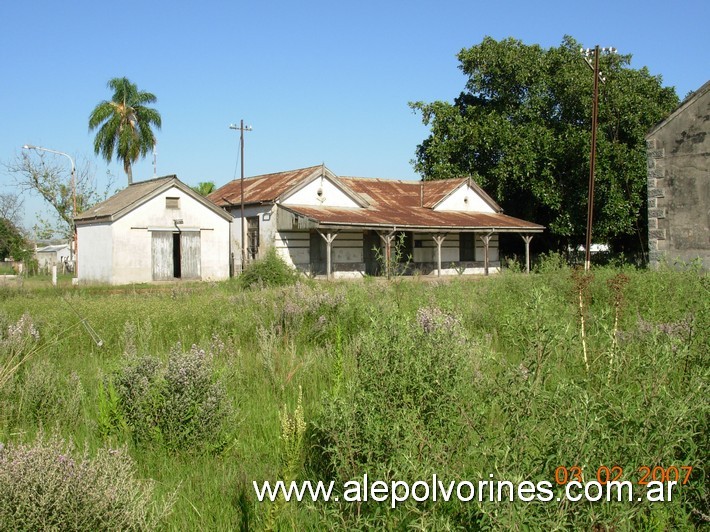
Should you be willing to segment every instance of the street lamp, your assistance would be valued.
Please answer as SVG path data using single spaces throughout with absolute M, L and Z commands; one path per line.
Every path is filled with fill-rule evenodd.
M 77 214 L 76 191 L 76 168 L 74 160 L 68 153 L 37 146 L 27 144 L 22 146 L 23 149 L 30 150 L 43 151 L 67 157 L 70 161 L 71 165 L 71 181 L 73 204 L 72 221 L 74 236 L 74 276 L 78 278 L 78 243 L 76 227 L 74 220 Z

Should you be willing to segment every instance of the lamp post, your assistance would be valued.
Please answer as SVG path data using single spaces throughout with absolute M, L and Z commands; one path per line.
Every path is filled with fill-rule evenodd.
M 247 231 L 244 207 L 244 131 L 252 131 L 252 127 L 248 125 L 244 126 L 244 120 L 242 119 L 239 126 L 232 124 L 228 127 L 231 129 L 240 131 L 240 147 L 241 169 L 240 188 L 241 194 L 240 205 L 241 227 L 241 268 L 243 272 L 246 263 L 247 255 Z
M 72 213 L 73 238 L 74 268 L 74 276 L 78 278 L 78 242 L 75 221 L 74 221 L 77 214 L 76 191 L 76 168 L 74 160 L 70 155 L 64 152 L 50 149 L 38 146 L 30 145 L 22 145 L 22 149 L 30 150 L 43 151 L 67 157 L 70 161 L 71 165 L 71 182 L 73 206 Z
M 597 128 L 599 104 L 599 81 L 603 82 L 606 80 L 602 76 L 599 67 L 599 56 L 601 52 L 606 53 L 615 53 L 616 49 L 612 47 L 608 48 L 600 48 L 597 44 L 594 49 L 580 50 L 587 64 L 594 72 L 592 123 L 591 149 L 590 158 L 590 171 L 588 189 L 588 203 L 587 222 L 585 246 L 585 271 L 589 271 L 591 266 L 592 221 L 593 217 L 594 187 L 596 158 Z M 594 60 L 592 64 L 591 56 Z

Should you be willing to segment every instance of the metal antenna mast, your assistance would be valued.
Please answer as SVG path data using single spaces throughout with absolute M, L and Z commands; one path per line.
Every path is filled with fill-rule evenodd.
M 241 268 L 243 272 L 247 259 L 247 231 L 244 208 L 244 131 L 252 131 L 252 127 L 244 124 L 243 118 L 240 122 L 239 126 L 232 124 L 228 127 L 231 129 L 240 131 L 240 151 L 241 167 L 240 190 L 241 194 L 240 205 L 241 227 Z

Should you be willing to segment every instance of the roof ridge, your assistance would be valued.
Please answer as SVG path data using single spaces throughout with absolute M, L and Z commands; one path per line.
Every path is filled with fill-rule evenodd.
M 288 170 L 283 171 L 273 172 L 251 176 L 245 176 L 244 179 L 245 180 L 268 177 L 283 174 L 293 173 L 302 171 L 307 170 L 315 169 L 323 165 L 317 165 L 300 168 Z M 230 182 L 236 181 L 240 181 L 242 178 L 236 178 L 229 181 Z
M 159 177 L 155 177 L 147 180 L 133 182 L 128 185 L 129 186 L 140 185 L 148 183 L 155 182 L 162 180 L 173 179 L 177 179 L 177 175 L 175 174 L 172 174 L 168 175 Z

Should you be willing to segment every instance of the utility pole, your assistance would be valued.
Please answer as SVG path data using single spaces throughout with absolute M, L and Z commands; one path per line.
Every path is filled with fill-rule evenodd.
M 239 126 L 235 124 L 229 125 L 230 129 L 239 130 L 240 132 L 240 149 L 241 169 L 240 188 L 241 196 L 240 205 L 241 227 L 241 268 L 243 272 L 247 259 L 247 230 L 244 207 L 244 131 L 252 131 L 252 127 L 248 125 L 244 126 L 244 120 L 242 119 Z
M 599 103 L 599 81 L 604 82 L 605 80 L 602 76 L 599 67 L 599 58 L 600 52 L 609 53 L 616 53 L 616 48 L 600 48 L 597 44 L 594 49 L 580 50 L 584 57 L 585 61 L 594 73 L 593 96 L 592 121 L 591 151 L 590 156 L 590 171 L 588 189 L 588 199 L 587 222 L 585 246 L 585 271 L 589 271 L 591 266 L 592 223 L 593 221 L 594 189 L 596 156 L 597 130 Z M 593 65 L 590 59 L 591 55 L 594 58 Z

